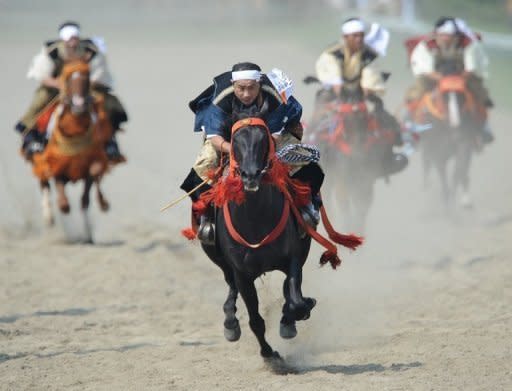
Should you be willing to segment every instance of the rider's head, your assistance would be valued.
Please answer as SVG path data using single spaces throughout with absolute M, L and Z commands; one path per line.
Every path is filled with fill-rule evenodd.
M 260 91 L 261 69 L 258 65 L 248 62 L 243 62 L 233 65 L 232 70 L 232 75 L 231 80 L 233 84 L 235 96 L 246 106 L 252 105 L 259 95 Z
M 365 29 L 365 24 L 361 19 L 357 18 L 350 18 L 343 23 L 341 27 L 341 31 L 343 36 L 344 43 L 351 53 L 359 52 L 363 47 L 364 43 Z
M 78 46 L 80 41 L 80 27 L 78 23 L 74 22 L 66 22 L 59 26 L 59 38 L 64 42 L 66 47 L 71 50 L 75 50 Z
M 460 35 L 460 31 L 454 18 L 450 17 L 442 17 L 438 19 L 435 25 L 434 32 L 436 42 L 439 47 L 443 48 L 447 48 L 452 46 L 456 44 Z

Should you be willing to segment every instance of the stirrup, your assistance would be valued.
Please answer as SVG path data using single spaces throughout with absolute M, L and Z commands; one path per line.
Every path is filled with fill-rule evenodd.
M 197 238 L 205 245 L 215 245 L 215 224 L 211 221 L 204 215 L 200 219 L 200 223 L 197 234 Z
M 315 207 L 312 202 L 311 202 L 304 207 L 300 209 L 301 215 L 305 223 L 312 227 L 314 229 L 316 229 L 319 223 L 320 219 L 320 215 L 318 211 Z M 304 228 L 300 227 L 300 235 L 302 239 L 306 236 L 306 232 Z

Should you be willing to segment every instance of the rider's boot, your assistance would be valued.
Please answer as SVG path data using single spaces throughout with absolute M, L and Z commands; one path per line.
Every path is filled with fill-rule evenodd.
M 119 163 L 124 162 L 127 160 L 126 159 L 122 153 L 120 152 L 118 144 L 115 135 L 113 135 L 109 141 L 105 144 L 105 151 L 110 162 L 113 163 Z
M 199 221 L 199 225 L 197 233 L 197 237 L 203 244 L 208 245 L 215 245 L 215 239 L 216 229 L 214 221 L 214 208 L 210 205 L 207 210 L 205 214 L 200 217 Z
M 212 205 L 209 205 L 206 211 L 206 213 L 198 218 L 193 225 L 197 226 L 197 238 L 203 243 L 207 245 L 215 245 L 215 211 Z M 188 193 L 193 203 L 199 201 L 201 194 L 207 190 L 211 189 L 211 187 L 208 183 L 203 183 L 203 179 L 199 176 L 195 170 L 192 168 L 180 187 L 182 189 Z
M 309 225 L 311 228 L 316 229 L 320 221 L 320 209 L 322 205 L 322 201 L 319 192 L 312 197 L 310 202 L 305 206 L 300 209 L 301 216 L 305 223 Z M 303 238 L 308 234 L 303 228 L 299 228 L 300 237 Z
M 313 228 L 315 229 L 320 220 L 320 215 L 319 211 L 322 204 L 320 195 L 320 191 L 324 178 L 324 173 L 318 164 L 313 162 L 299 169 L 292 177 L 306 183 L 308 183 L 311 189 L 311 201 L 305 206 L 300 209 L 301 215 L 304 221 Z
M 45 137 L 36 130 L 33 129 L 23 136 L 22 147 L 22 151 L 24 156 L 27 160 L 31 160 L 34 154 L 43 152 L 45 147 L 46 143 Z
M 319 194 L 314 195 L 309 203 L 300 209 L 303 220 L 315 230 L 320 220 L 320 208 L 322 203 Z

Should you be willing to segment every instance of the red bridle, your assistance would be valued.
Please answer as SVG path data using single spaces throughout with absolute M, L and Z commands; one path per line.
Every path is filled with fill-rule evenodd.
M 264 120 L 260 118 L 254 117 L 248 117 L 250 118 L 241 119 L 234 123 L 231 129 L 231 141 L 235 133 L 239 130 L 248 126 L 256 126 L 260 127 L 264 129 L 267 135 L 269 143 L 268 160 L 269 162 L 275 154 L 275 147 L 272 136 L 268 127 Z M 234 174 L 234 170 L 239 166 L 233 154 L 233 149 L 231 149 L 230 156 L 230 172 Z M 267 165 L 268 168 L 268 162 Z
M 233 225 L 229 208 L 228 203 L 223 204 L 223 208 L 224 216 L 227 230 L 233 239 L 240 244 L 248 248 L 256 249 L 272 242 L 278 238 L 281 235 L 285 228 L 290 214 L 290 201 L 285 197 L 282 214 L 278 223 L 273 230 L 269 233 L 258 243 L 250 243 L 243 238 Z M 248 126 L 257 126 L 263 128 L 267 134 L 269 143 L 268 162 L 269 162 L 275 157 L 275 147 L 272 136 L 269 129 L 264 120 L 254 117 L 247 118 L 237 121 L 232 127 L 231 131 L 232 137 L 239 130 Z M 230 156 L 230 175 L 234 175 L 236 169 L 238 165 L 233 154 L 233 149 L 231 149 Z M 267 167 L 270 165 L 267 162 Z

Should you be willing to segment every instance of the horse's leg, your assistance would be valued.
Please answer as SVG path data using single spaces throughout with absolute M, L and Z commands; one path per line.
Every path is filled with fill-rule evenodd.
M 455 163 L 453 181 L 455 190 L 459 185 L 462 189 L 462 195 L 460 199 L 461 205 L 465 208 L 471 208 L 472 202 L 469 192 L 469 171 L 471 163 L 472 155 L 471 150 L 471 146 L 467 145 L 460 145 L 457 152 Z
M 421 154 L 422 158 L 423 180 L 423 185 L 424 189 L 428 189 L 430 186 L 430 179 L 429 181 L 432 161 L 431 162 L 432 157 L 429 155 L 427 146 L 425 144 L 422 149 L 422 153 Z
M 449 206 L 451 199 L 451 191 L 448 180 L 447 174 L 447 170 L 448 160 L 446 159 L 438 158 L 436 162 L 436 166 L 440 180 L 441 184 L 443 199 L 445 206 Z
M 224 326 L 224 333 L 225 337 L 228 341 L 233 342 L 239 340 L 241 333 L 239 322 L 236 316 L 236 301 L 238 294 L 238 290 L 234 278 L 233 272 L 230 268 L 230 270 L 223 270 L 224 272 L 225 280 L 229 287 L 229 290 L 227 298 L 223 306 L 223 310 L 225 315 Z
M 65 185 L 66 181 L 65 178 L 59 177 L 55 179 L 55 180 L 57 195 L 57 203 L 60 210 L 63 214 L 68 214 L 70 211 L 70 207 L 68 199 L 65 193 Z
M 97 198 L 98 202 L 100 206 L 101 211 L 105 212 L 109 210 L 110 206 L 109 203 L 104 196 L 101 190 L 100 185 L 100 181 L 98 180 L 96 180 Z
M 100 207 L 101 211 L 105 212 L 109 210 L 109 204 L 103 194 L 101 190 L 100 183 L 102 177 L 101 175 L 103 171 L 103 165 L 99 162 L 92 162 L 89 172 L 96 186 L 98 203 Z
M 363 233 L 365 229 L 366 219 L 368 213 L 373 200 L 373 185 L 372 181 L 376 179 L 364 173 L 361 173 L 358 180 L 353 182 L 351 191 L 352 203 L 351 207 L 352 215 L 352 221 L 350 229 L 356 232 Z
M 290 310 L 290 301 L 291 303 L 289 284 L 290 280 L 288 274 L 284 280 L 283 287 L 283 293 L 285 300 L 282 311 L 283 315 L 280 322 L 280 335 L 282 338 L 289 339 L 294 338 L 297 334 L 296 326 L 295 324 L 296 322 L 294 317 Z
M 246 305 L 249 317 L 249 324 L 251 329 L 255 335 L 260 345 L 260 353 L 262 357 L 267 358 L 279 357 L 278 353 L 274 351 L 265 339 L 265 324 L 264 320 L 259 313 L 258 308 L 259 304 L 256 290 L 253 279 L 249 278 L 235 270 L 234 274 L 237 287 Z
M 52 226 L 54 223 L 54 217 L 52 212 L 51 203 L 51 197 L 50 186 L 49 181 L 41 180 L 40 185 L 42 193 L 42 202 L 41 200 L 43 219 L 47 226 Z
M 90 200 L 90 190 L 92 186 L 94 180 L 90 177 L 88 177 L 84 179 L 84 188 L 83 193 L 81 199 L 81 206 L 84 211 L 88 209 L 89 208 Z
M 235 280 L 233 270 L 229 264 L 227 264 L 223 256 L 219 255 L 216 250 L 215 246 L 206 245 L 202 244 L 203 249 L 208 256 L 210 260 L 222 270 L 225 280 L 228 285 L 229 289 L 227 298 L 223 306 L 223 310 L 225 314 L 224 329 L 224 334 L 226 339 L 231 342 L 236 341 L 241 337 L 241 331 L 238 320 L 236 316 L 236 302 L 238 294 L 238 291 Z
M 283 316 L 280 323 L 280 335 L 284 338 L 293 338 L 297 333 L 295 326 L 295 321 L 300 320 L 305 320 L 310 317 L 310 313 L 316 304 L 316 300 L 312 298 L 304 298 L 303 296 L 301 287 L 302 283 L 302 264 L 292 259 L 283 287 L 283 291 L 285 298 L 285 303 L 283 307 Z

